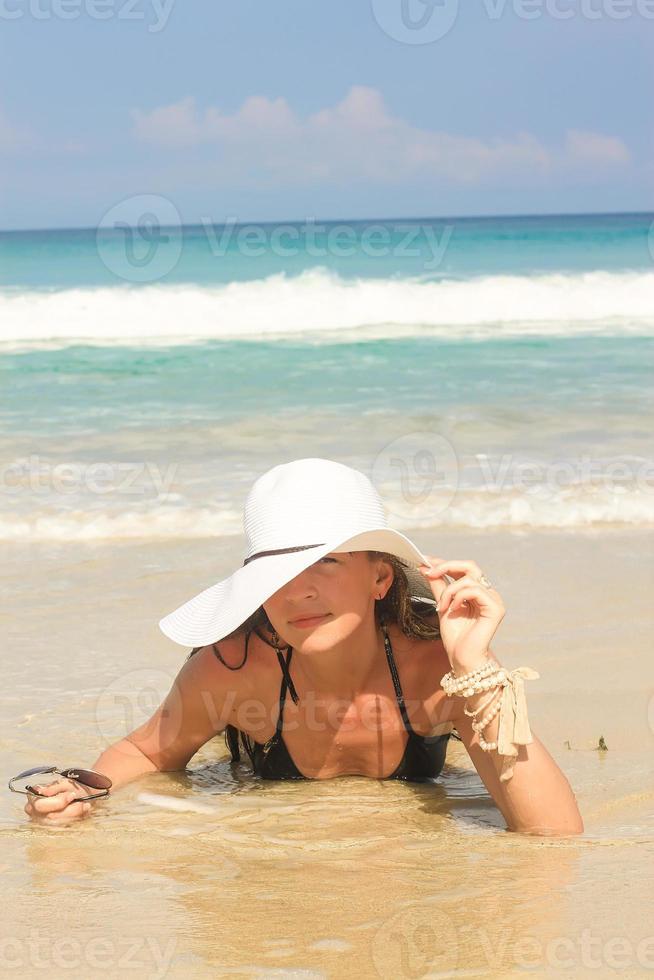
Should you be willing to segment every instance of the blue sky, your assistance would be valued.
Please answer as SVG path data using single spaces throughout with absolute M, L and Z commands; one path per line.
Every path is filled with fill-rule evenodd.
M 0 0 L 0 228 L 95 226 L 109 209 L 131 195 L 158 194 L 169 198 L 185 222 L 273 220 L 640 210 L 654 210 L 654 115 L 652 111 L 654 0 L 464 0 L 372 0 L 221 2 L 217 0 Z

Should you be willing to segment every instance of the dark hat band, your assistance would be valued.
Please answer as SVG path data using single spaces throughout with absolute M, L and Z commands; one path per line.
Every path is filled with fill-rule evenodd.
M 266 556 L 292 553 L 324 546 L 324 541 L 323 543 L 285 548 L 258 552 L 243 561 L 243 566 L 256 559 Z

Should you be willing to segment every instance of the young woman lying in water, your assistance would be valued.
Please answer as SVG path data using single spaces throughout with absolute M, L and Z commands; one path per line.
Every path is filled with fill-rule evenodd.
M 583 824 L 570 784 L 543 745 L 530 731 L 522 679 L 539 677 L 527 668 L 503 669 L 489 646 L 506 612 L 502 598 L 473 560 L 444 560 L 424 555 L 407 537 L 388 527 L 378 493 L 362 473 L 330 460 L 304 459 L 274 467 L 255 482 L 245 505 L 245 528 L 249 546 L 244 565 L 161 620 L 161 630 L 176 642 L 194 647 L 163 703 L 148 722 L 102 752 L 92 769 L 110 779 L 114 789 L 151 772 L 183 770 L 201 746 L 223 731 L 235 762 L 245 750 L 257 777 L 265 779 L 323 779 L 354 775 L 412 781 L 433 780 L 442 771 L 448 742 L 454 728 L 510 831 L 563 836 L 583 832 Z M 95 802 L 75 802 L 94 793 L 86 786 L 66 778 L 35 788 L 25 808 L 29 816 L 54 823 L 86 817 Z

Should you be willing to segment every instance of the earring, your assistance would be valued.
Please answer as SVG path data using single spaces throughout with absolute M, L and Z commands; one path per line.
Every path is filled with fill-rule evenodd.
M 273 627 L 271 637 L 275 649 L 279 650 L 280 638 L 276 630 Z

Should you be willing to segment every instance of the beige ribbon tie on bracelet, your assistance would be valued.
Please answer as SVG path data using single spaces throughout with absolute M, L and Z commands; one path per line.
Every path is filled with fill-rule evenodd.
M 519 746 L 529 744 L 534 740 L 529 725 L 524 687 L 524 679 L 539 679 L 539 673 L 528 667 L 519 667 L 508 674 L 509 681 L 502 690 L 497 739 L 497 753 L 504 758 L 499 780 L 506 781 L 511 778 L 518 754 Z

